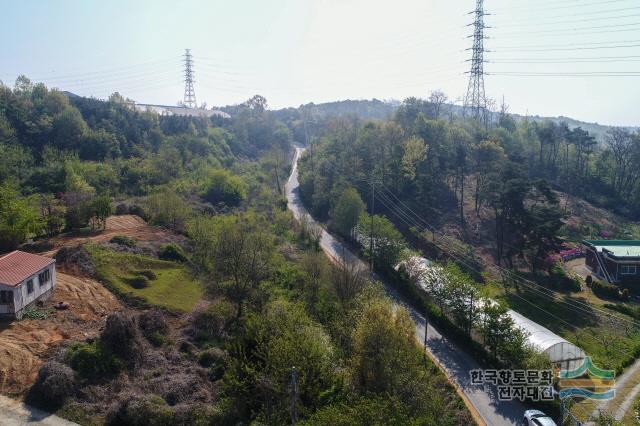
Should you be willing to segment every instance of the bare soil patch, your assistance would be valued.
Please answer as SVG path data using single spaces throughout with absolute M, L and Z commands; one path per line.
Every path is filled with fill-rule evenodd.
M 107 315 L 122 308 L 121 302 L 98 282 L 87 278 L 81 278 L 57 272 L 57 285 L 51 299 L 44 304 L 43 310 L 52 309 L 51 314 L 45 319 L 32 319 L 0 322 L 0 392 L 6 394 L 22 395 L 35 380 L 39 368 L 47 359 L 52 351 L 68 339 L 81 340 L 96 336 L 103 325 Z M 63 300 L 69 304 L 69 309 L 62 311 L 53 310 L 53 305 Z
M 106 229 L 87 235 L 71 235 L 59 236 L 49 239 L 54 248 L 41 254 L 53 257 L 57 251 L 64 246 L 74 246 L 88 242 L 99 243 L 107 242 L 116 235 L 123 235 L 131 238 L 139 242 L 143 245 L 146 243 L 156 249 L 165 244 L 173 242 L 184 243 L 186 238 L 161 228 L 149 226 L 142 218 L 134 215 L 123 215 L 119 216 L 110 216 L 106 221 Z

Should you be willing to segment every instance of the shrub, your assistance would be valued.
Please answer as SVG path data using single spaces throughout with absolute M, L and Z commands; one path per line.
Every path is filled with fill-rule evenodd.
M 129 208 L 126 204 L 122 203 L 121 203 L 117 205 L 115 209 L 115 215 L 125 215 L 129 213 Z
M 108 415 L 106 421 L 107 425 L 119 425 L 142 426 L 152 425 L 156 426 L 173 425 L 173 411 L 162 398 L 156 395 L 143 395 L 141 396 L 128 396 L 122 399 L 112 410 Z
M 157 276 L 155 272 L 151 270 L 139 270 L 141 271 L 136 271 L 136 274 L 142 276 L 146 277 L 149 280 L 153 280 L 157 279 Z
M 597 296 L 602 297 L 618 299 L 620 297 L 619 293 L 619 289 L 617 286 L 609 284 L 596 280 L 594 280 L 591 285 L 592 290 Z
M 215 339 L 223 337 L 226 327 L 229 322 L 235 315 L 235 306 L 225 299 L 215 299 L 206 309 L 194 313 L 192 321 L 192 327 L 196 340 L 206 340 Z
M 116 374 L 122 369 L 123 365 L 115 356 L 101 346 L 97 341 L 93 343 L 82 343 L 71 346 L 66 353 L 66 357 L 71 367 L 82 377 L 88 379 L 101 379 Z
M 586 284 L 588 287 L 592 287 L 591 286 L 593 282 L 593 277 L 590 275 L 589 274 L 586 278 Z
M 223 203 L 229 206 L 237 206 L 246 196 L 246 185 L 240 177 L 231 175 L 228 171 L 220 169 L 213 172 L 211 178 L 209 185 L 205 192 L 204 197 L 205 199 L 213 204 Z
M 155 346 L 161 346 L 165 340 L 165 336 L 169 330 L 168 324 L 160 311 L 156 310 L 141 313 L 138 318 L 138 324 L 144 337 Z
M 130 366 L 138 363 L 143 354 L 143 350 L 138 329 L 135 318 L 123 312 L 117 312 L 110 315 L 107 319 L 105 328 L 100 337 L 101 343 L 110 351 L 122 359 L 128 362 Z
M 117 235 L 113 237 L 112 237 L 110 241 L 111 243 L 120 245 L 132 248 L 136 247 L 136 241 L 129 237 L 121 235 Z
M 216 363 L 225 359 L 225 353 L 221 348 L 213 347 L 208 349 L 201 352 L 198 357 L 198 361 L 200 365 L 207 368 Z
M 132 277 L 128 278 L 125 278 L 125 281 L 132 287 L 136 289 L 140 289 L 147 288 L 149 285 L 149 280 L 146 276 L 140 275 Z
M 75 389 L 75 379 L 73 370 L 65 365 L 55 361 L 49 361 L 40 368 L 36 381 L 29 393 L 27 399 L 33 403 L 39 403 L 47 407 L 58 407 L 62 405 L 67 397 L 71 396 Z
M 130 206 L 129 207 L 129 214 L 138 216 L 146 220 L 148 220 L 149 215 L 143 207 L 139 205 L 132 205 Z
M 175 244 L 171 243 L 162 247 L 158 253 L 158 257 L 163 260 L 182 262 L 187 262 L 188 258 L 183 249 L 179 246 Z
M 83 275 L 92 276 L 96 274 L 96 268 L 93 260 L 87 250 L 82 246 L 72 247 L 64 246 L 56 253 L 55 258 L 57 267 L 63 267 L 68 270 L 70 270 Z

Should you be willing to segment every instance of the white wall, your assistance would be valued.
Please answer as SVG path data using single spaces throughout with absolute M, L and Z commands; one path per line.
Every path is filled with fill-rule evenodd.
M 15 312 L 17 312 L 36 300 L 43 294 L 54 288 L 56 281 L 55 264 L 52 264 L 25 280 L 17 286 L 15 288 L 14 296 L 15 308 Z M 48 283 L 41 286 L 39 280 L 38 275 L 49 268 L 51 277 Z M 29 279 L 33 279 L 34 286 L 33 287 L 33 291 L 30 295 L 27 290 L 27 282 Z

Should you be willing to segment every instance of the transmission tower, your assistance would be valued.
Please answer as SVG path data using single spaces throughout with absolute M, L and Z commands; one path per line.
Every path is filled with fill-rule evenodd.
M 184 97 L 183 102 L 186 107 L 193 108 L 197 107 L 195 92 L 194 87 L 195 80 L 193 78 L 194 74 L 193 67 L 193 59 L 190 50 L 186 48 L 183 61 L 184 63 L 185 82 Z
M 475 21 L 471 24 L 474 29 L 473 35 L 468 37 L 473 37 L 473 47 L 468 49 L 472 51 L 471 68 L 469 72 L 469 81 L 467 93 L 464 100 L 464 115 L 472 117 L 481 122 L 485 121 L 487 103 L 485 93 L 483 64 L 484 66 L 484 29 L 488 28 L 484 23 L 484 16 L 489 15 L 484 12 L 483 4 L 485 0 L 476 0 L 476 9 L 468 14 L 475 14 Z

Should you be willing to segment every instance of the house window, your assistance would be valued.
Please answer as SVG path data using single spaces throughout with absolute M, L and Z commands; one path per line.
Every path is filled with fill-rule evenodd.
M 38 279 L 39 277 L 39 284 L 41 287 L 48 283 L 50 280 L 50 270 L 46 269 L 48 270 L 46 270 L 39 274 Z
M 13 292 L 11 291 L 0 291 L 0 305 L 8 305 L 13 303 Z
M 637 266 L 627 265 L 621 265 L 621 274 L 624 275 L 635 275 L 637 270 Z
M 33 279 L 29 279 L 27 282 L 27 293 L 30 294 L 34 292 L 34 286 Z

